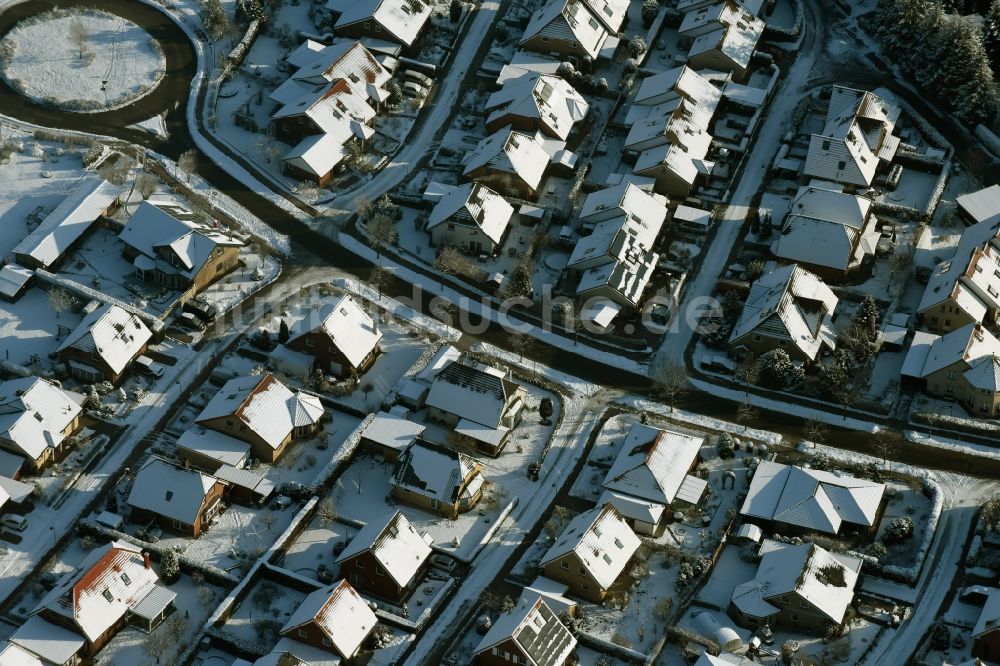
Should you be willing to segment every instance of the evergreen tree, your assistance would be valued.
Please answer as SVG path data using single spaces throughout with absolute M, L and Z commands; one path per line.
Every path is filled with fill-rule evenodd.
M 507 292 L 507 295 L 511 297 L 530 297 L 533 290 L 530 268 L 523 263 L 519 263 L 513 270 Z
M 881 314 L 877 304 L 874 298 L 871 294 L 866 294 L 857 311 L 853 325 L 856 332 L 859 336 L 872 343 L 877 337 L 881 318 Z
M 991 5 L 985 17 L 983 29 L 983 43 L 994 74 L 1000 73 L 1000 0 L 994 0 Z
M 289 328 L 285 320 L 283 318 L 280 322 L 278 337 L 279 343 L 283 344 L 287 342 L 290 336 Z

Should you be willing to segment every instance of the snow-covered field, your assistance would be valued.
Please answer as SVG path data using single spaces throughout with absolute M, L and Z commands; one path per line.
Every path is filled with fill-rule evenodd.
M 55 10 L 22 21 L 0 41 L 2 75 L 16 90 L 40 103 L 72 111 L 91 112 L 120 107 L 150 92 L 165 75 L 166 62 L 160 47 L 147 32 L 134 23 L 104 11 L 86 10 Z

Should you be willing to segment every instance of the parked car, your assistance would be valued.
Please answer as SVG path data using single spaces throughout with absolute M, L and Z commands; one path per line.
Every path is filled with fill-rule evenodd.
M 420 98 L 426 97 L 428 93 L 427 89 L 412 81 L 405 81 L 401 87 L 404 94 L 408 96 Z
M 135 366 L 138 373 L 157 379 L 161 378 L 164 373 L 164 367 L 144 355 L 140 355 L 135 360 Z
M 18 531 L 23 531 L 28 527 L 28 522 L 26 518 L 22 516 L 8 514 L 0 518 L 0 525 Z
M 186 328 L 190 330 L 201 331 L 205 330 L 205 324 L 195 315 L 191 312 L 181 312 L 175 320 L 175 324 L 183 328 Z
M 433 85 L 433 79 L 419 72 L 408 69 L 402 71 L 401 75 L 403 79 L 417 83 L 428 89 Z

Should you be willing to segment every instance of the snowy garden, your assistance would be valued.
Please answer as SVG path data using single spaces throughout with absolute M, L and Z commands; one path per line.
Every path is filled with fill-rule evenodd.
M 114 14 L 93 9 L 54 10 L 21 21 L 0 42 L 0 73 L 14 89 L 40 103 L 65 110 L 84 112 L 94 112 L 117 108 L 132 102 L 153 90 L 165 74 L 166 60 L 158 43 L 141 27 Z

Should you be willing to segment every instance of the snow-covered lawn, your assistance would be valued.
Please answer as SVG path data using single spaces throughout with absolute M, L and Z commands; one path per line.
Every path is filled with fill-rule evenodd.
M 289 545 L 279 565 L 298 574 L 316 579 L 321 566 L 326 567 L 335 578 L 339 571 L 334 550 L 335 545 L 339 543 L 345 545 L 351 541 L 358 530 L 343 523 L 337 521 L 325 525 L 319 516 L 314 516 L 308 526 Z
M 269 651 L 273 644 L 261 639 L 275 639 L 279 630 L 308 594 L 266 579 L 258 579 L 223 626 L 223 631 L 237 639 L 260 644 L 262 653 Z
M 15 303 L 4 302 L 0 307 L 0 337 L 3 341 L 3 360 L 31 367 L 35 356 L 44 370 L 49 364 L 46 356 L 56 349 L 62 338 L 81 322 L 81 315 L 69 311 L 63 312 L 56 318 L 49 306 L 48 293 L 37 287 L 32 287 Z
M 160 47 L 147 32 L 134 23 L 104 11 L 85 9 L 81 10 L 55 10 L 21 21 L 0 43 L 2 75 L 18 92 L 44 104 L 72 111 L 92 112 L 123 106 L 151 91 L 165 74 L 166 62 Z

